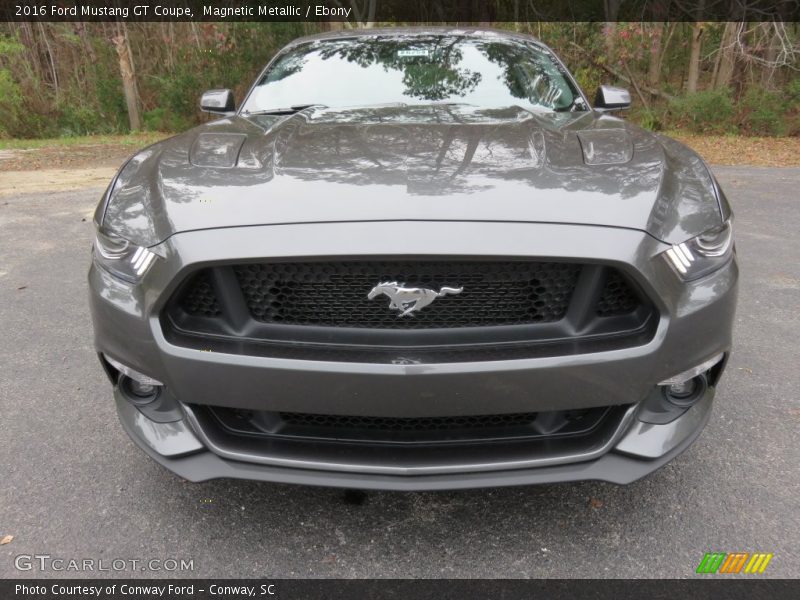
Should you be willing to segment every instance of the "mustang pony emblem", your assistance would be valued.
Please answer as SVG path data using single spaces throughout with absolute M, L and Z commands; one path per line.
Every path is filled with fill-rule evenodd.
M 420 287 L 404 287 L 404 283 L 392 282 L 382 282 L 375 286 L 368 294 L 368 299 L 373 299 L 379 295 L 383 294 L 390 298 L 389 308 L 399 311 L 399 317 L 410 316 L 414 313 L 431 304 L 435 299 L 450 294 L 459 294 L 463 291 L 463 287 L 456 288 L 450 287 L 442 287 L 438 292 L 432 289 Z

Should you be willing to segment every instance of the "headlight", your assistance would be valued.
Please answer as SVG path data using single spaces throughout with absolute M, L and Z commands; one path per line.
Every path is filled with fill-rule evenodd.
M 156 255 L 146 248 L 135 245 L 121 237 L 111 233 L 98 230 L 96 236 L 94 247 L 94 258 L 98 265 L 117 277 L 133 283 L 139 282 L 154 262 Z
M 733 252 L 733 244 L 732 227 L 730 219 L 721 226 L 707 231 L 702 234 L 683 243 L 674 245 L 663 254 L 670 264 L 684 280 L 696 279 L 712 272 L 726 264 Z

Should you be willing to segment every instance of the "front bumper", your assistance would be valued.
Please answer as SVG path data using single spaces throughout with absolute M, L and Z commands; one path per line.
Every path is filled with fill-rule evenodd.
M 656 383 L 730 349 L 738 273 L 735 260 L 708 277 L 684 285 L 662 260 L 655 258 L 666 246 L 644 234 L 630 230 L 564 225 L 485 223 L 394 223 L 289 225 L 192 232 L 175 235 L 157 249 L 164 259 L 157 262 L 142 285 L 131 287 L 93 266 L 89 274 L 97 350 L 163 382 L 182 408 L 179 419 L 164 424 L 149 419 L 116 391 L 122 425 L 140 447 L 169 469 L 192 481 L 226 477 L 349 487 L 397 489 L 444 489 L 594 479 L 626 484 L 660 467 L 695 440 L 708 418 L 714 394 L 713 385 L 698 403 L 667 424 L 647 424 L 638 418 Z M 184 274 L 200 265 L 262 257 L 389 256 L 401 254 L 395 240 L 416 239 L 415 255 L 471 256 L 479 236 L 482 256 L 558 257 L 612 264 L 626 271 L 652 299 L 661 315 L 651 339 L 643 345 L 601 352 L 506 360 L 412 364 L 322 361 L 206 352 L 169 343 L 162 329 L 158 314 Z M 483 461 L 474 452 L 437 461 L 435 454 L 424 460 L 405 460 L 397 454 L 373 461 L 349 460 L 304 448 L 296 452 L 282 447 L 251 454 L 217 444 L 199 422 L 191 407 L 198 404 L 248 409 L 331 414 L 409 417 L 564 410 L 628 404 L 625 415 L 589 449 L 541 458 L 537 451 L 510 450 Z
M 117 392 L 116 397 L 118 412 L 122 426 L 136 444 L 153 459 L 172 472 L 190 481 L 198 482 L 219 478 L 226 478 L 347 488 L 414 491 L 481 488 L 591 480 L 605 481 L 617 484 L 629 484 L 660 468 L 682 452 L 698 437 L 710 417 L 714 393 L 710 388 L 704 397 L 675 421 L 661 425 L 647 424 L 633 418 L 624 436 L 608 451 L 596 459 L 559 465 L 451 473 L 405 475 L 365 473 L 354 470 L 334 470 L 270 465 L 224 458 L 204 447 L 186 420 L 169 423 L 157 423 L 147 418 Z

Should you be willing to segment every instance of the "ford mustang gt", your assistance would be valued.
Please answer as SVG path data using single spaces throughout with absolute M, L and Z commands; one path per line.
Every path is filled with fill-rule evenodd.
M 463 488 L 596 479 L 625 484 L 656 470 L 690 446 L 709 419 L 716 390 L 730 352 L 738 276 L 729 203 L 705 162 L 685 145 L 625 122 L 617 113 L 631 104 L 627 90 L 602 85 L 591 102 L 553 51 L 529 36 L 480 29 L 417 28 L 337 32 L 295 40 L 274 56 L 237 107 L 231 90 L 210 90 L 199 105 L 217 119 L 140 151 L 123 165 L 99 202 L 89 281 L 96 350 L 111 383 L 121 424 L 139 448 L 168 469 L 193 482 L 222 477 L 346 487 L 406 490 Z

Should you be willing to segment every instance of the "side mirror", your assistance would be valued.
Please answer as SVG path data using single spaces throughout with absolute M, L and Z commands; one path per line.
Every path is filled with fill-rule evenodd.
M 630 107 L 631 103 L 630 93 L 627 89 L 603 85 L 598 88 L 595 98 L 594 103 L 595 110 L 606 111 L 626 109 Z
M 219 89 L 215 90 L 210 90 L 203 93 L 200 100 L 200 107 L 202 111 L 212 113 L 231 113 L 235 111 L 235 103 L 232 90 L 227 89 Z

